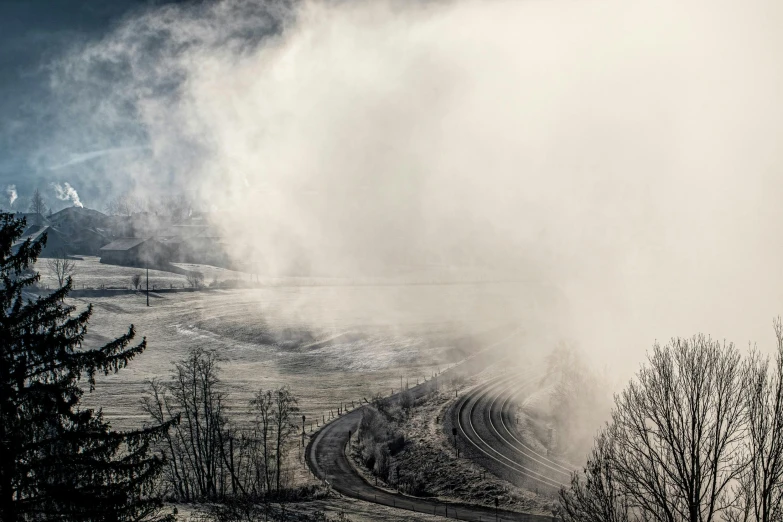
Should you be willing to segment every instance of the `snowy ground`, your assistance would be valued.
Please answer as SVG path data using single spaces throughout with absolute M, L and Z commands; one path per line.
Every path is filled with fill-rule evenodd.
M 439 284 L 443 286 L 453 285 L 455 281 L 471 282 L 492 286 L 498 286 L 497 281 L 513 281 L 517 276 L 474 269 L 429 269 L 425 267 L 418 270 L 408 270 L 392 276 L 347 278 L 348 277 L 300 276 L 272 277 L 207 265 L 187 263 L 172 263 L 175 271 L 149 270 L 149 278 L 150 288 L 181 288 L 189 286 L 185 275 L 185 271 L 198 271 L 204 275 L 204 285 L 208 286 L 214 282 L 223 282 L 236 280 L 266 286 L 329 286 L 374 285 Z M 75 289 L 92 288 L 131 288 L 131 277 L 137 274 L 142 275 L 145 286 L 147 272 L 145 268 L 103 264 L 97 256 L 81 256 L 73 259 L 75 271 L 72 277 Z M 52 288 L 56 287 L 56 278 L 48 268 L 48 258 L 40 258 L 34 268 L 40 272 L 42 285 Z
M 138 425 L 145 420 L 138 405 L 148 379 L 166 376 L 173 363 L 194 346 L 216 349 L 224 359 L 222 377 L 231 387 L 231 406 L 242 413 L 253 392 L 286 384 L 301 398 L 300 405 L 309 422 L 335 409 L 342 401 L 357 401 L 400 388 L 400 377 L 412 383 L 449 363 L 462 358 L 480 344 L 479 334 L 514 319 L 509 312 L 517 309 L 509 305 L 509 289 L 502 285 L 411 286 L 355 287 L 329 286 L 220 290 L 154 296 L 148 309 L 143 293 L 108 297 L 73 298 L 69 301 L 80 308 L 92 303 L 95 310 L 85 345 L 94 346 L 119 335 L 131 324 L 135 324 L 139 338 L 147 336 L 148 350 L 117 375 L 99 376 L 97 391 L 84 397 L 87 404 L 101 406 L 116 427 Z M 100 278 L 101 264 L 90 274 Z
M 99 257 L 87 256 L 74 260 L 75 272 L 72 277 L 74 289 L 107 287 L 111 288 L 129 288 L 131 284 L 131 277 L 136 274 L 146 277 L 145 269 L 126 266 L 108 265 L 102 264 Z M 172 285 L 180 288 L 188 283 L 184 275 L 156 270 L 150 270 L 150 289 L 154 286 L 158 288 L 164 287 L 168 288 Z M 41 284 L 50 288 L 56 287 L 57 281 L 47 266 L 48 258 L 40 258 L 34 267 L 41 275 Z M 212 280 L 207 278 L 207 282 Z
M 101 408 L 116 429 L 138 427 L 147 420 L 141 411 L 140 400 L 149 379 L 168 376 L 173 362 L 184 357 L 189 349 L 196 346 L 218 350 L 223 359 L 221 375 L 230 388 L 229 406 L 242 415 L 253 392 L 288 384 L 297 396 L 308 423 L 326 416 L 340 404 L 400 389 L 400 378 L 411 383 L 465 357 L 483 345 L 481 335 L 507 323 L 526 324 L 530 317 L 530 304 L 524 288 L 508 284 L 392 284 L 352 286 L 345 281 L 293 278 L 262 281 L 264 288 L 153 294 L 148 308 L 144 294 L 73 298 L 67 301 L 80 309 L 91 303 L 94 309 L 85 346 L 92 347 L 114 339 L 134 323 L 139 338 L 147 337 L 148 350 L 116 375 L 98 376 L 97 391 L 84 395 L 84 405 Z M 301 511 L 324 511 L 333 516 L 345 511 L 351 520 L 429 520 L 434 518 L 347 499 L 331 499 L 299 505 Z M 98 257 L 78 260 L 74 287 L 129 287 L 131 275 L 145 272 L 141 269 L 100 264 Z M 178 268 L 202 271 L 208 284 L 211 280 L 250 279 L 250 275 L 212 267 L 181 264 Z M 150 288 L 187 285 L 184 275 L 150 270 Z M 297 484 L 312 481 L 303 465 L 295 470 Z M 55 286 L 43 259 L 38 265 L 45 284 Z M 301 460 L 301 454 L 294 452 L 292 459 Z
M 443 517 L 428 514 L 414 513 L 408 510 L 398 509 L 340 496 L 336 494 L 334 498 L 304 502 L 290 503 L 286 505 L 286 512 L 296 514 L 303 514 L 311 516 L 320 512 L 333 520 L 338 519 L 341 515 L 345 516 L 347 522 L 425 522 L 443 520 Z M 176 517 L 177 522 L 202 522 L 198 506 L 177 504 L 178 513 Z

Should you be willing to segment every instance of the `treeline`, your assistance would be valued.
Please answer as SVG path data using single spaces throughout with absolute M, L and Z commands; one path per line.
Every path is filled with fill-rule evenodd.
M 103 209 L 109 216 L 131 216 L 138 213 L 148 213 L 170 218 L 174 222 L 184 219 L 192 213 L 194 204 L 190 197 L 183 193 L 172 192 L 155 198 L 139 196 L 129 193 L 122 194 L 108 201 Z
M 610 421 L 597 437 L 584 469 L 573 475 L 570 488 L 561 490 L 558 517 L 566 522 L 713 522 L 778 522 L 783 520 L 783 326 L 778 318 L 774 323 L 778 351 L 772 361 L 754 349 L 744 356 L 731 344 L 720 343 L 702 335 L 687 339 L 675 339 L 665 346 L 655 345 L 647 363 L 623 392 L 616 396 Z
M 256 501 L 297 497 L 307 492 L 292 489 L 285 473 L 288 455 L 299 431 L 295 423 L 299 410 L 297 397 L 285 386 L 272 390 L 259 390 L 247 405 L 244 415 L 232 415 L 227 406 L 229 391 L 220 377 L 220 359 L 215 351 L 194 347 L 186 358 L 176 363 L 169 378 L 152 380 L 146 395 L 142 400 L 143 409 L 156 424 L 172 418 L 178 419 L 158 446 L 165 461 L 161 480 L 167 498 L 184 502 L 221 502 L 229 498 Z

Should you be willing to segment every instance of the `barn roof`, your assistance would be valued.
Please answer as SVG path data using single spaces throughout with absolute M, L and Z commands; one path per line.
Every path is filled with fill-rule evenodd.
M 24 230 L 23 235 L 19 238 L 18 242 L 22 242 L 28 239 L 37 240 L 41 235 L 49 230 L 50 226 L 35 225 L 31 225 Z
M 47 234 L 49 242 L 58 241 L 58 240 L 63 241 L 64 239 L 59 231 L 55 228 L 48 225 L 31 225 L 25 229 L 22 235 L 18 240 L 14 242 L 13 246 L 17 246 L 28 239 L 35 241 L 41 238 L 41 237 L 45 232 Z
M 121 238 L 123 239 L 118 239 L 100 248 L 101 251 L 124 251 L 132 249 L 141 244 L 147 241 L 147 239 L 141 238 Z

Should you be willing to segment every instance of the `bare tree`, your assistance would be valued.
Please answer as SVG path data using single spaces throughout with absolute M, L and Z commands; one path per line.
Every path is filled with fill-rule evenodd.
M 179 222 L 186 218 L 190 214 L 191 208 L 191 204 L 187 197 L 183 194 L 171 196 L 163 200 L 163 207 L 173 223 Z
M 117 198 L 115 198 L 110 200 L 105 204 L 103 209 L 106 214 L 110 216 L 115 216 L 120 215 L 118 207 L 119 207 L 119 203 Z
M 29 211 L 36 214 L 37 224 L 40 224 L 44 214 L 47 212 L 47 207 L 44 201 L 44 199 L 39 190 L 36 188 L 33 193 L 30 200 Z
M 615 444 L 613 459 L 614 471 L 631 504 L 644 519 L 665 522 L 713 522 L 729 505 L 730 486 L 742 470 L 737 464 L 745 419 L 743 393 L 743 367 L 740 356 L 733 346 L 719 343 L 701 334 L 690 339 L 676 339 L 663 348 L 656 344 L 647 366 L 640 370 L 637 379 L 617 398 L 612 418 L 612 427 Z
M 282 461 L 288 449 L 288 443 L 292 435 L 296 434 L 296 427 L 292 423 L 292 417 L 299 412 L 298 401 L 289 388 L 284 386 L 275 390 L 273 395 L 274 399 L 274 418 L 276 433 L 276 467 L 275 471 L 276 479 L 276 490 L 280 492 L 281 482 Z
M 131 209 L 127 197 L 123 196 L 118 196 L 107 203 L 104 208 L 105 212 L 110 215 L 115 216 L 131 216 Z
M 267 491 L 272 491 L 272 473 L 275 463 L 272 454 L 272 450 L 271 446 L 273 437 L 275 411 L 275 406 L 271 390 L 259 390 L 251 401 L 250 404 L 254 419 L 255 439 L 259 442 L 260 448 L 262 469 L 257 472 L 263 472 L 264 483 Z
M 646 366 L 624 392 L 616 398 L 611 424 L 599 436 L 583 473 L 575 475 L 570 488 L 561 492 L 559 513 L 565 522 L 611 520 L 614 512 L 630 522 L 707 522 L 722 520 L 733 522 L 780 522 L 783 518 L 783 322 L 778 318 L 773 322 L 778 348 L 773 364 L 754 349 L 744 361 L 731 344 L 722 344 L 702 335 L 687 339 L 677 339 L 665 347 L 655 346 Z
M 138 290 L 140 288 L 142 279 L 142 275 L 138 273 L 137 273 L 131 276 L 131 283 L 134 289 Z
M 632 519 L 627 499 L 614 471 L 613 458 L 615 450 L 615 442 L 610 429 L 605 429 L 596 437 L 595 444 L 590 453 L 585 467 L 582 472 L 575 472 L 572 476 L 570 488 L 560 490 L 560 504 L 556 514 L 564 522 L 627 522 Z
M 466 385 L 467 379 L 465 375 L 457 369 L 451 371 L 450 387 L 452 388 L 456 395 L 460 389 Z
M 228 488 L 237 484 L 232 480 L 234 471 L 231 467 L 229 424 L 224 407 L 226 393 L 219 378 L 219 366 L 216 352 L 194 347 L 186 358 L 176 364 L 170 379 L 164 382 L 151 381 L 149 393 L 143 399 L 143 408 L 153 419 L 179 417 L 180 421 L 168 436 L 166 443 L 162 449 L 169 467 L 167 475 L 171 489 L 177 497 L 185 501 L 202 500 L 217 500 L 224 497 Z
M 170 496 L 186 502 L 199 501 L 224 501 L 228 498 L 254 501 L 267 499 L 264 495 L 281 492 L 282 484 L 281 472 L 296 429 L 291 418 L 298 412 L 297 401 L 288 388 L 284 387 L 271 391 L 259 391 L 250 402 L 250 411 L 254 421 L 241 429 L 232 424 L 225 406 L 227 393 L 219 377 L 219 360 L 215 351 L 194 348 L 187 357 L 176 364 L 169 380 L 151 380 L 147 394 L 142 399 L 143 410 L 154 420 L 180 418 L 159 448 L 165 456 L 166 471 L 164 477 Z
M 58 281 L 58 287 L 63 287 L 67 279 L 70 278 L 77 273 L 75 261 L 69 258 L 62 252 L 55 257 L 47 259 L 46 264 L 48 272 Z
M 188 284 L 193 288 L 197 289 L 202 287 L 204 283 L 204 276 L 202 272 L 196 271 L 189 271 L 186 277 Z
M 148 204 L 144 199 L 135 197 L 127 193 L 112 199 L 105 205 L 104 209 L 107 214 L 115 216 L 131 216 L 135 213 L 148 211 Z
M 773 322 L 777 343 L 777 351 L 774 363 L 770 368 L 769 359 L 762 356 L 754 350 L 749 357 L 747 380 L 743 395 L 746 401 L 747 421 L 745 444 L 747 464 L 738 480 L 736 512 L 732 514 L 731 520 L 746 522 L 752 521 L 770 522 L 783 520 L 783 326 L 779 317 Z

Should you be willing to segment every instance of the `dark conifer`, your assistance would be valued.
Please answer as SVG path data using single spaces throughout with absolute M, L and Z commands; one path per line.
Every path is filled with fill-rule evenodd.
M 77 313 L 63 301 L 71 288 L 71 281 L 47 296 L 38 297 L 30 292 L 40 278 L 32 269 L 46 239 L 14 246 L 21 236 L 26 224 L 9 214 L 0 214 L 0 521 L 11 522 L 34 520 L 117 521 L 159 520 L 161 501 L 156 488 L 156 478 L 164 463 L 150 448 L 169 428 L 170 422 L 135 431 L 114 432 L 100 411 L 78 407 L 83 392 L 79 381 L 85 377 L 91 392 L 94 388 L 96 373 L 115 373 L 146 348 L 145 340 L 132 345 L 135 332 L 132 325 L 126 334 L 98 349 L 85 349 L 82 344 L 93 307 Z

